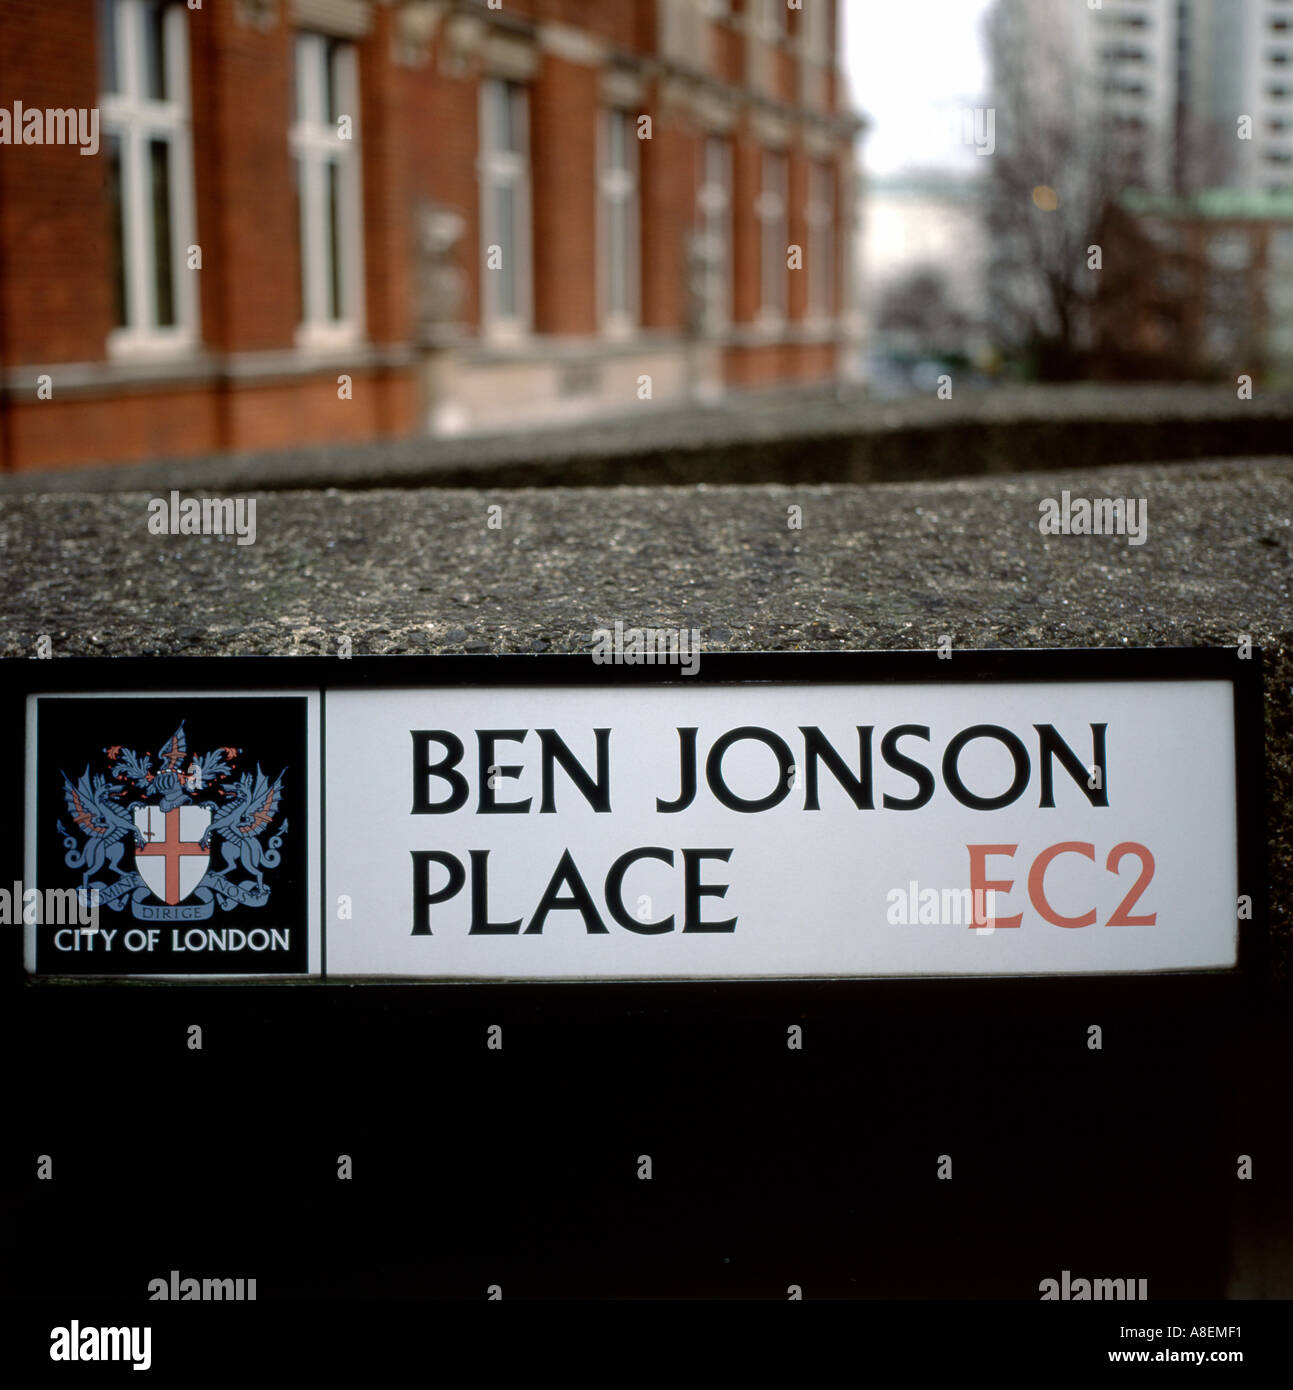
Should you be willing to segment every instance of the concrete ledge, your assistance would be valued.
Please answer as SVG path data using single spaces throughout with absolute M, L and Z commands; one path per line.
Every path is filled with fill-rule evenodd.
M 55 474 L 0 475 L 0 492 L 149 490 L 160 494 L 174 487 L 216 493 L 285 488 L 474 487 L 660 485 L 707 483 L 847 483 L 961 477 L 1039 469 L 1085 469 L 1100 464 L 1286 454 L 1293 439 L 1293 393 L 1240 401 L 1232 388 L 1075 386 L 959 395 L 947 402 L 928 396 L 891 402 L 872 401 L 855 389 L 833 388 L 730 395 L 714 406 L 679 408 L 648 402 L 613 420 L 500 434 L 416 439 L 79 469 Z

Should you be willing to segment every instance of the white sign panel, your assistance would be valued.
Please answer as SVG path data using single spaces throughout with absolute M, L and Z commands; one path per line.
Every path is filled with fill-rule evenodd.
M 329 691 L 326 703 L 325 834 L 327 974 L 465 979 L 660 979 L 1120 973 L 1225 968 L 1236 964 L 1238 871 L 1233 686 L 1225 680 L 1057 682 L 1053 683 L 741 685 Z

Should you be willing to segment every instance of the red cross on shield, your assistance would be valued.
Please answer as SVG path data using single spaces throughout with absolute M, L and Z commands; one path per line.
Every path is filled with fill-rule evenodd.
M 204 806 L 182 806 L 165 812 L 156 806 L 137 806 L 132 813 L 136 828 L 146 841 L 144 847 L 135 849 L 135 868 L 153 895 L 169 905 L 177 905 L 192 893 L 206 873 L 210 858 L 209 851 L 199 847 L 199 842 L 210 826 L 211 808 Z

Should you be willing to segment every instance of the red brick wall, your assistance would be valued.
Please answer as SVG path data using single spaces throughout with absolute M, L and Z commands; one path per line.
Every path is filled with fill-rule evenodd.
M 189 15 L 195 137 L 194 156 L 199 243 L 203 246 L 202 299 L 204 343 L 218 351 L 251 351 L 291 347 L 300 313 L 298 226 L 292 199 L 293 171 L 287 136 L 291 115 L 292 27 L 282 22 L 267 34 L 236 24 L 232 5 L 207 5 Z
M 641 240 L 643 281 L 642 322 L 645 327 L 680 331 L 686 326 L 688 306 L 688 241 L 695 224 L 699 150 L 698 135 L 677 121 L 655 119 L 652 140 L 639 142 L 643 231 Z
M 773 92 L 776 97 L 785 103 L 794 103 L 798 97 L 799 70 L 796 58 L 783 46 L 779 46 L 775 53 L 773 68 Z
M 632 50 L 649 51 L 655 48 L 656 22 L 654 0 L 505 0 L 505 8 L 513 13 L 531 16 L 540 22 L 573 27 Z
M 788 316 L 791 321 L 800 320 L 805 316 L 808 300 L 810 246 L 805 212 L 808 189 L 808 161 L 799 150 L 791 150 L 787 159 L 788 220 L 789 244 L 798 245 L 802 251 L 802 269 L 787 271 L 787 294 Z
M 56 378 L 53 401 L 13 402 L 6 422 L 14 469 L 29 470 L 78 467 L 101 461 L 131 462 L 150 458 L 191 456 L 223 449 L 266 449 L 407 435 L 417 428 L 417 387 L 412 371 L 352 373 L 352 400 L 340 401 L 335 373 L 297 381 L 219 390 L 202 387 L 121 393 L 113 396 L 77 396 L 60 403 Z
M 838 315 L 845 309 L 845 292 L 851 276 L 850 258 L 854 251 L 850 236 L 849 219 L 855 194 L 854 173 L 849 157 L 841 157 L 833 161 L 835 194 L 834 221 L 835 267 L 833 312 Z
M 759 226 L 755 213 L 755 203 L 761 187 L 761 148 L 746 136 L 739 133 L 733 141 L 733 173 L 732 186 L 733 208 L 733 322 L 750 323 L 759 313 L 761 297 L 760 250 Z
M 13 403 L 8 413 L 7 432 L 14 459 L 10 466 L 25 470 L 75 467 L 100 461 L 129 461 L 197 453 L 221 447 L 217 398 L 205 388 L 98 397 L 79 397 L 61 404 L 56 383 L 53 401 Z
M 560 334 L 592 333 L 597 329 L 596 187 L 597 119 L 600 104 L 598 72 L 594 68 L 573 64 L 544 53 L 531 93 L 531 136 L 533 207 L 533 276 L 536 332 Z
M 365 291 L 367 336 L 375 343 L 407 342 L 414 325 L 413 239 L 414 220 L 406 143 L 407 133 L 421 125 L 407 69 L 390 62 L 394 17 L 390 7 L 377 6 L 372 39 L 358 47 L 364 217 Z
M 104 134 L 100 127 L 100 154 L 84 157 L 75 145 L 0 145 L 0 359 L 7 365 L 102 359 L 113 314 L 105 192 Z M 15 100 L 27 108 L 94 108 L 99 104 L 94 0 L 7 0 L 0 20 L 0 98 L 12 112 Z
M 242 448 L 280 448 L 330 442 L 355 442 L 410 433 L 413 428 L 414 381 L 409 373 L 352 372 L 352 399 L 345 401 L 338 399 L 337 372 L 306 380 L 242 388 L 227 395 L 226 408 L 230 432 Z
M 795 349 L 795 374 L 800 381 L 818 381 L 830 379 L 835 373 L 838 353 L 834 344 L 806 344 Z
M 810 382 L 830 379 L 834 375 L 837 354 L 833 344 L 786 344 L 771 343 L 727 348 L 724 355 L 724 373 L 726 381 L 732 386 L 750 388 L 794 381 Z
M 772 343 L 765 345 L 729 348 L 725 354 L 725 375 L 728 382 L 736 387 L 752 387 L 770 384 L 785 378 L 784 360 L 790 350 L 779 344 Z
M 745 50 L 743 36 L 731 26 L 723 24 L 711 24 L 711 69 L 718 80 L 739 87 L 744 81 Z

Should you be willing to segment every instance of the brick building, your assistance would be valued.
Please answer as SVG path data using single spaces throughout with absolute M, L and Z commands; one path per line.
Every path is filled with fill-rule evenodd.
M 1220 188 L 1180 197 L 1129 191 L 1108 212 L 1098 240 L 1104 248 L 1104 264 L 1093 314 L 1095 371 L 1108 379 L 1208 380 L 1233 382 L 1243 373 L 1264 389 L 1279 390 L 1293 386 L 1293 194 Z
M 858 119 L 848 108 L 838 64 L 838 0 L 58 0 L 0 0 L 0 448 L 8 470 L 505 426 L 769 383 L 825 379 L 842 369 L 851 346 L 849 275 Z

